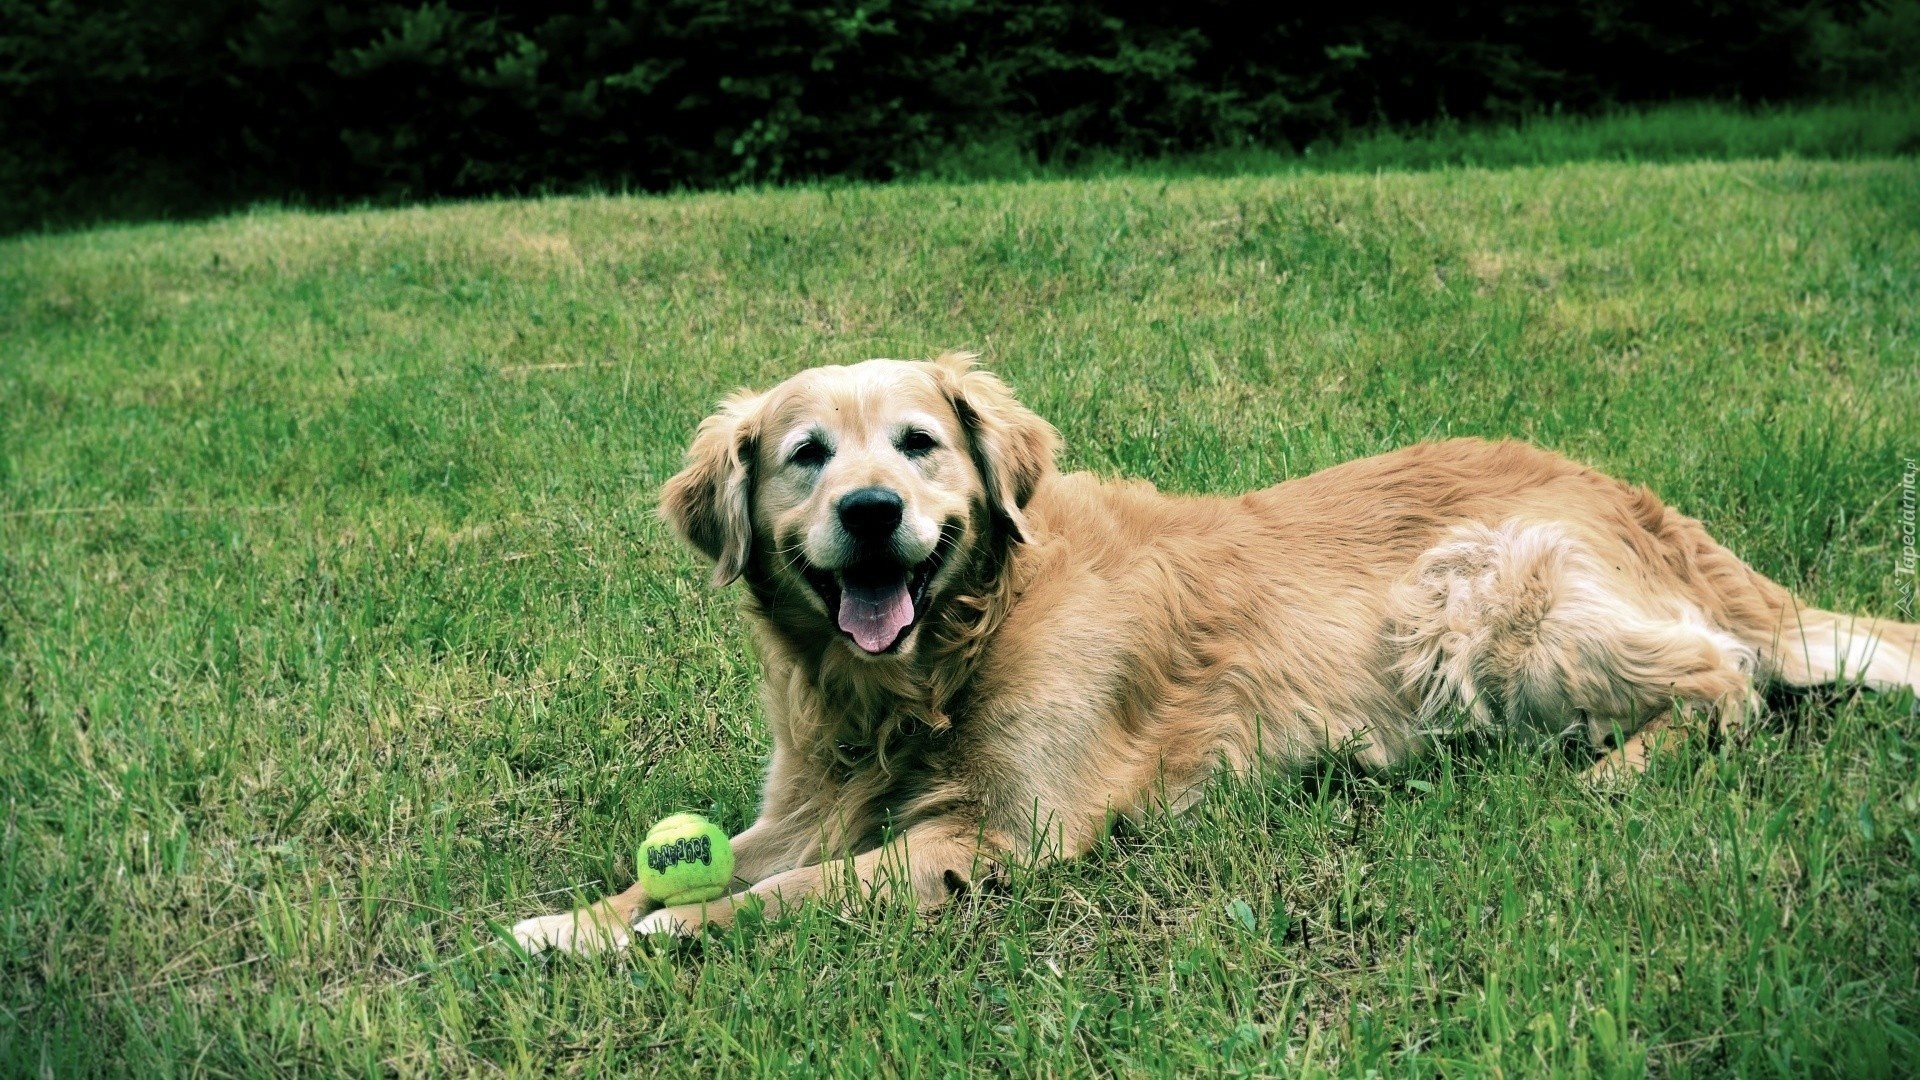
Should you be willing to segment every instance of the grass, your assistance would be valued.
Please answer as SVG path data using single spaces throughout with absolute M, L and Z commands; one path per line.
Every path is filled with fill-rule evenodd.
M 1367 130 L 1297 148 L 1249 146 L 1170 154 L 1141 161 L 1101 149 L 1067 153 L 1061 160 L 1042 160 L 1010 139 L 953 147 L 905 179 L 936 182 L 1215 177 L 1337 171 L 1362 172 L 1549 165 L 1580 161 L 1677 162 L 1788 157 L 1812 160 L 1849 160 L 1920 156 L 1920 85 L 1894 84 L 1832 100 L 1749 106 L 1729 102 L 1691 101 L 1620 107 L 1592 115 L 1545 113 L 1516 122 L 1445 121 L 1420 127 Z M 82 178 L 63 190 L 50 190 L 6 174 L 0 157 L 0 236 L 91 227 L 109 223 L 198 219 L 274 203 L 244 177 L 200 178 L 159 164 L 129 173 Z M 287 193 L 295 209 L 343 209 L 341 201 L 304 202 L 298 193 Z M 815 184 L 833 186 L 844 182 L 825 178 Z M 545 190 L 522 194 L 564 194 Z
M 1831 101 L 1752 106 L 1712 101 L 1688 101 L 1618 108 L 1591 115 L 1545 113 L 1514 123 L 1445 121 L 1417 128 L 1382 128 L 1299 148 L 1235 147 L 1138 160 L 1095 150 L 1068 162 L 1042 162 L 1015 147 L 989 144 L 960 150 L 943 158 L 930 174 L 938 179 L 1007 180 L 1121 177 L 1211 177 L 1284 173 L 1532 166 L 1591 161 L 1662 163 L 1786 156 L 1835 160 L 1920 155 L 1920 87 L 1890 88 Z
M 1187 817 L 1146 822 L 1074 864 L 1017 874 L 1008 889 L 924 918 L 885 903 L 845 914 L 813 908 L 697 942 L 600 959 L 523 960 L 495 928 L 628 883 L 632 844 L 655 816 L 695 808 L 737 828 L 753 814 L 763 739 L 740 618 L 653 517 L 653 492 L 716 397 L 818 363 L 978 346 L 1068 438 L 1068 464 L 1185 491 L 1237 491 L 1432 436 L 1523 436 L 1653 486 L 1765 571 L 1821 606 L 1893 614 L 1902 463 L 1920 454 L 1920 163 L 1785 160 L 1669 165 L 1599 163 L 1484 171 L 956 185 L 486 203 L 326 216 L 283 212 L 0 241 L 0 1061 L 9 1075 L 583 1073 L 894 1074 L 1901 1074 L 1920 1056 L 1920 744 L 1910 698 L 1837 694 L 1784 702 L 1749 740 L 1687 748 L 1621 796 L 1591 793 L 1563 754 L 1520 745 L 1457 746 L 1402 772 L 1370 777 L 1335 764 L 1228 784 Z

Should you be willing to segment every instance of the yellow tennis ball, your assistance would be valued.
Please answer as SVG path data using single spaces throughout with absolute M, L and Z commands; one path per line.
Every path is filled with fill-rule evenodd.
M 727 834 L 697 813 L 679 813 L 660 820 L 649 831 L 638 854 L 639 876 L 649 896 L 668 906 L 712 900 L 730 891 L 734 860 Z

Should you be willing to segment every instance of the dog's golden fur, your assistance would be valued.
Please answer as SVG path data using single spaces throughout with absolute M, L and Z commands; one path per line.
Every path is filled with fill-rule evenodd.
M 1807 684 L 1851 677 L 1876 687 L 1919 686 L 1920 627 L 1808 609 L 1652 495 L 1531 445 L 1463 439 L 1415 446 L 1233 498 L 1165 496 L 1151 486 L 1055 472 L 1056 432 L 964 353 L 922 362 L 877 361 L 805 372 L 767 393 L 735 395 L 699 428 L 686 469 L 666 484 L 661 509 L 679 533 L 714 562 L 717 583 L 745 579 L 773 745 L 760 819 L 734 840 L 739 892 L 710 904 L 653 911 L 640 886 L 576 912 L 525 921 L 515 931 L 528 946 L 583 949 L 623 945 L 633 932 L 686 932 L 725 920 L 748 898 L 774 907 L 828 891 L 839 865 L 857 887 L 903 886 L 931 906 L 1005 858 L 1072 858 L 1093 844 L 1114 816 L 1189 802 L 1215 770 L 1345 751 L 1376 767 L 1419 753 L 1437 731 L 1462 724 L 1626 740 L 1595 767 L 1604 776 L 1640 768 L 1658 737 L 1678 738 L 1691 716 L 1735 724 L 1766 681 Z M 858 490 L 897 493 L 901 521 L 887 539 L 904 579 L 877 587 L 894 619 L 861 622 L 841 592 L 856 558 L 837 508 Z M 899 608 L 910 586 L 925 596 Z

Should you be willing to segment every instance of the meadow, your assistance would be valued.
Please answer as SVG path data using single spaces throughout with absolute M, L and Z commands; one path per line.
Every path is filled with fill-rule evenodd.
M 1748 160 L 962 183 L 503 201 L 323 214 L 277 211 L 0 240 L 0 1068 L 7 1075 L 835 1074 L 840 1075 L 1901 1075 L 1920 1057 L 1920 726 L 1911 694 L 1783 697 L 1747 737 L 1690 744 L 1625 791 L 1593 791 L 1560 748 L 1466 741 L 1384 776 L 1336 763 L 1226 783 L 1190 814 L 1131 827 L 1076 864 L 1015 872 L 1006 886 L 925 917 L 884 901 L 847 911 L 811 907 L 685 944 L 651 943 L 614 958 L 525 958 L 499 928 L 630 883 L 633 844 L 658 815 L 693 808 L 737 829 L 753 816 L 764 740 L 737 595 L 717 592 L 655 517 L 656 489 L 717 397 L 816 364 L 974 347 L 1066 436 L 1065 465 L 1184 491 L 1235 492 L 1430 437 L 1524 437 L 1650 486 L 1819 607 L 1895 615 L 1902 474 L 1920 452 L 1920 167 L 1911 157 L 1818 162 L 1769 153 Z

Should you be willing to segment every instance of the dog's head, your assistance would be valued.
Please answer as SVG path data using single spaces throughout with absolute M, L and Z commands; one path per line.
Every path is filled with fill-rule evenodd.
M 835 635 L 862 657 L 900 657 L 912 654 L 918 631 L 989 545 L 1023 542 L 1028 527 L 1022 509 L 1053 465 L 1059 437 L 1051 426 L 1015 400 L 1006 385 L 964 353 L 950 353 L 929 361 L 871 360 L 854 366 L 812 368 L 763 393 L 737 393 L 700 425 L 685 466 L 662 490 L 662 514 L 687 541 L 714 561 L 716 585 L 747 575 L 768 617 L 791 633 Z

